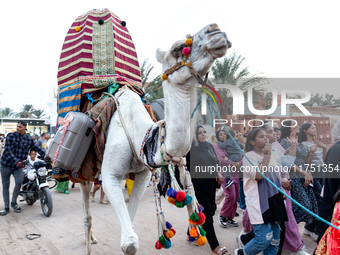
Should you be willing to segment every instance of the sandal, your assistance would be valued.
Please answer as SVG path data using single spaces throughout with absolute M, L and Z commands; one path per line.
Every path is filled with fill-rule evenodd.
M 92 196 L 92 191 L 90 194 L 90 201 L 93 202 L 95 201 L 93 194 Z
M 21 209 L 18 205 L 17 203 L 14 207 L 13 205 L 12 207 L 16 213 L 20 213 L 21 211 Z
M 221 247 L 217 252 L 217 253 L 212 252 L 211 255 L 230 255 L 230 254 L 227 249 L 226 247 Z
M 4 209 L 0 211 L 0 216 L 2 216 L 6 215 L 9 211 L 9 209 Z
M 99 203 L 104 204 L 108 204 L 108 202 L 106 201 L 102 201 Z

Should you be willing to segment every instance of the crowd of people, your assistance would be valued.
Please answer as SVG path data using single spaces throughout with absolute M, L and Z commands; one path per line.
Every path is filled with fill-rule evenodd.
M 340 254 L 340 232 L 331 227 L 314 217 L 310 212 L 338 226 L 340 225 L 340 210 L 339 197 L 340 181 L 337 177 L 340 159 L 340 119 L 332 129 L 332 144 L 327 146 L 317 139 L 317 128 L 311 123 L 305 123 L 299 126 L 288 120 L 283 122 L 281 128 L 277 123 L 267 120 L 262 127 L 254 128 L 244 135 L 227 127 L 228 131 L 222 127 L 213 134 L 209 143 L 207 139 L 207 133 L 203 126 L 198 125 L 192 146 L 187 159 L 190 172 L 196 171 L 196 166 L 212 166 L 216 164 L 229 171 L 197 177 L 192 174 L 195 193 L 199 203 L 203 205 L 207 218 L 203 228 L 206 232 L 207 239 L 213 254 L 230 254 L 225 247 L 221 246 L 216 236 L 213 221 L 213 216 L 219 203 L 223 203 L 218 216 L 219 224 L 225 228 L 229 226 L 238 227 L 238 223 L 233 218 L 238 216 L 237 209 L 238 203 L 243 215 L 242 223 L 243 228 L 237 239 L 239 249 L 234 251 L 235 255 L 250 254 L 280 254 L 285 250 L 291 254 Z M 304 222 L 303 234 L 308 236 L 318 244 L 317 249 L 309 253 L 301 238 L 298 223 Z M 286 195 L 290 196 L 304 208 L 291 201 Z M 266 180 L 264 176 L 271 181 Z
M 298 224 L 304 222 L 303 234 L 307 235 L 319 244 L 313 254 L 340 254 L 339 232 L 313 216 L 310 212 L 340 227 L 340 180 L 337 176 L 340 162 L 340 119 L 332 129 L 332 144 L 327 146 L 317 139 L 317 128 L 311 123 L 305 123 L 299 127 L 288 120 L 283 122 L 280 128 L 276 122 L 265 121 L 262 127 L 254 128 L 244 135 L 231 129 L 220 128 L 211 137 L 211 142 L 207 141 L 207 133 L 203 126 L 197 127 L 192 145 L 187 157 L 187 166 L 191 173 L 195 171 L 196 166 L 218 166 L 228 170 L 192 179 L 198 202 L 203 206 L 206 219 L 203 225 L 212 253 L 218 255 L 229 254 L 226 247 L 222 246 L 216 235 L 213 219 L 218 204 L 222 203 L 218 218 L 221 227 L 238 227 L 239 223 L 233 219 L 238 216 L 237 210 L 238 204 L 243 213 L 242 230 L 237 239 L 239 249 L 235 250 L 235 255 L 250 254 L 280 254 L 285 250 L 293 254 L 309 254 L 301 239 Z M 38 154 L 43 158 L 51 140 L 49 134 L 44 133 L 36 140 L 26 133 L 27 122 L 19 120 L 16 132 L 9 133 L 6 138 L 2 137 L 0 141 L 2 192 L 5 206 L 0 215 L 7 215 L 11 206 L 16 213 L 22 211 L 16 202 L 25 175 L 22 162 L 28 159 L 34 164 Z M 103 193 L 100 176 L 93 187 L 90 198 L 93 203 L 96 191 L 101 190 L 100 203 L 106 204 Z M 68 193 L 69 182 L 59 183 L 55 190 Z M 10 204 L 9 193 L 10 175 L 14 176 L 15 184 Z M 295 201 L 287 200 L 287 195 L 292 197 Z

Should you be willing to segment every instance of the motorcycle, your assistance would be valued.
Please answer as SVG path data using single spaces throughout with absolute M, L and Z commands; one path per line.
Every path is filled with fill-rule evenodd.
M 25 178 L 23 185 L 19 194 L 23 199 L 19 202 L 26 201 L 28 205 L 33 205 L 36 201 L 40 199 L 41 208 L 45 216 L 48 217 L 52 214 L 53 209 L 53 205 L 52 196 L 50 190 L 56 186 L 57 181 L 51 178 L 52 169 L 47 169 L 49 164 L 42 161 L 39 161 L 34 163 L 31 170 L 27 174 L 27 179 Z M 48 181 L 53 181 L 56 183 L 51 188 L 49 185 Z M 22 163 L 24 165 L 30 164 L 28 160 Z

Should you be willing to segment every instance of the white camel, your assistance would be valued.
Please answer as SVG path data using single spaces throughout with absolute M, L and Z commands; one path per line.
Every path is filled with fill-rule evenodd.
M 139 96 L 130 90 L 121 90 L 115 95 L 118 100 L 123 121 L 116 111 L 112 118 L 108 129 L 106 145 L 102 165 L 103 188 L 120 222 L 121 228 L 121 248 L 126 255 L 136 254 L 139 244 L 138 237 L 134 231 L 133 226 L 135 214 L 140 201 L 144 193 L 151 175 L 147 167 L 133 155 L 122 121 L 125 122 L 128 135 L 131 139 L 133 148 L 138 155 L 146 133 L 154 123 L 145 109 Z M 190 122 L 191 105 L 196 105 L 196 92 L 197 80 L 192 76 L 193 69 L 202 77 L 209 71 L 216 58 L 223 57 L 231 45 L 225 33 L 221 32 L 217 24 L 212 24 L 207 26 L 194 35 L 190 57 L 186 61 L 190 60 L 192 64 L 191 71 L 186 65 L 170 75 L 163 83 L 165 110 L 165 145 L 167 153 L 175 157 L 181 157 L 187 154 L 191 145 Z M 185 59 L 182 50 L 186 45 L 184 39 L 173 44 L 170 50 L 164 52 L 158 49 L 156 55 L 157 59 L 163 66 L 163 72 Z M 81 183 L 84 211 L 84 223 L 87 254 L 91 254 L 91 243 L 96 243 L 97 241 L 92 234 L 91 227 L 91 216 L 89 208 L 89 196 L 91 188 L 91 182 Z M 122 190 L 122 181 L 130 173 L 135 173 L 135 180 L 129 201 L 129 206 L 127 209 Z M 162 165 L 161 151 L 157 147 L 157 152 L 154 158 L 155 164 Z

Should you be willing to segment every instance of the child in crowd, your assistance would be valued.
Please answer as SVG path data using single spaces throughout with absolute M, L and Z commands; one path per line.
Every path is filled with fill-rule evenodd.
M 244 249 L 236 249 L 235 254 L 239 255 L 248 254 L 248 255 L 260 253 L 262 250 L 265 255 L 277 254 L 280 242 L 280 223 L 288 220 L 285 208 L 283 195 L 266 180 L 263 180 L 263 176 L 258 172 L 258 170 L 272 181 L 277 186 L 281 188 L 280 171 L 276 171 L 270 163 L 272 156 L 272 150 L 271 145 L 266 135 L 265 129 L 258 128 L 249 132 L 245 146 L 246 156 L 254 165 L 254 166 L 245 158 L 243 163 L 244 185 L 244 191 L 246 198 L 246 204 L 249 215 L 250 222 L 253 226 L 255 237 L 245 245 Z M 273 159 L 278 158 L 274 154 Z
M 240 150 L 239 150 L 234 142 L 234 141 L 237 143 L 241 150 L 243 149 L 243 145 L 241 143 L 237 138 L 236 140 L 236 132 L 233 130 L 229 130 L 230 135 L 235 139 L 233 140 L 227 133 L 227 138 L 228 139 L 223 142 L 218 140 L 218 146 L 223 149 L 225 149 L 229 157 L 228 158 L 229 162 L 233 164 L 233 166 L 238 166 L 237 170 L 239 170 L 241 166 L 239 162 L 242 161 L 242 156 L 243 156 Z M 230 178 L 230 173 L 229 171 L 225 171 L 225 176 L 227 180 L 225 187 L 226 189 L 230 187 L 233 183 L 233 182 Z
M 37 152 L 35 150 L 31 149 L 29 152 L 28 157 L 28 163 L 26 168 L 24 170 L 23 168 L 24 177 L 27 176 L 27 173 L 34 168 L 34 166 L 33 168 L 35 162 L 39 162 L 39 161 L 43 162 L 43 161 L 37 158 Z

